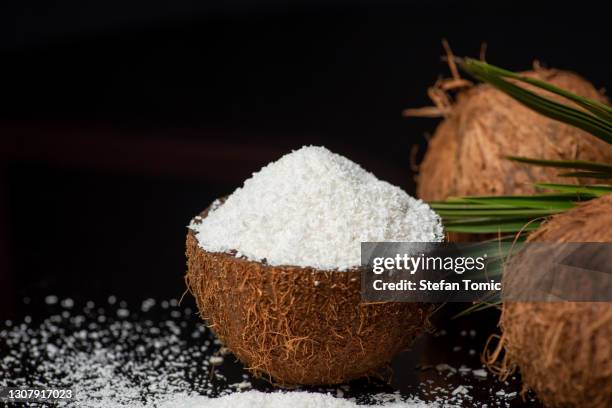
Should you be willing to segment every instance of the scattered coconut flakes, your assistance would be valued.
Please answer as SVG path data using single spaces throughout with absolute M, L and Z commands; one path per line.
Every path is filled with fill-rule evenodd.
M 234 401 L 232 408 L 250 407 L 253 399 L 245 397 L 244 405 L 240 405 L 241 397 L 223 397 L 251 388 L 248 375 L 243 374 L 241 382 L 230 384 L 218 369 L 212 369 L 212 364 L 201 364 L 213 353 L 221 354 L 220 345 L 203 324 L 189 325 L 181 312 L 179 320 L 150 320 L 137 313 L 129 313 L 126 319 L 117 319 L 117 309 L 127 308 L 127 302 L 113 300 L 116 305 L 110 311 L 100 308 L 94 309 L 94 302 L 88 302 L 82 311 L 68 304 L 68 309 L 44 319 L 37 327 L 25 323 L 6 321 L 0 327 L 0 386 L 73 387 L 77 393 L 77 401 L 61 403 L 57 406 L 81 406 L 91 408 L 119 408 L 226 407 L 225 401 Z M 389 408 L 451 408 L 473 404 L 473 397 L 468 393 L 471 387 L 465 384 L 454 389 L 446 387 L 419 388 L 422 394 L 429 402 L 403 396 L 399 392 L 362 395 L 361 403 L 375 404 L 364 407 L 383 406 Z M 324 408 L 341 408 L 363 406 L 354 398 L 345 399 L 351 388 L 344 384 L 337 388 L 317 390 L 312 398 L 324 401 Z M 506 406 L 518 393 L 489 389 L 489 393 L 495 393 L 498 406 Z M 305 400 L 292 391 L 289 396 L 291 408 L 300 407 Z M 172 308 L 179 307 L 176 299 L 160 303 L 159 309 L 171 309 L 165 315 L 172 316 Z M 266 407 L 274 407 L 277 396 L 265 393 Z M 449 373 L 458 370 L 446 364 L 439 364 L 436 368 Z M 194 344 L 186 342 L 196 334 L 203 337 Z M 55 308 L 63 307 L 59 301 Z
M 45 297 L 45 303 L 48 305 L 53 305 L 57 303 L 58 301 L 58 297 L 54 295 L 49 295 Z
M 476 370 L 472 370 L 472 374 L 476 377 L 481 378 L 487 378 L 488 374 L 486 370 L 482 369 L 474 369 Z
M 462 394 L 464 395 L 469 393 L 469 390 L 464 386 L 460 385 L 452 391 L 452 395 Z
M 450 373 L 455 373 L 458 371 L 455 368 L 445 363 L 440 363 L 435 366 L 436 370 L 440 372 L 447 371 L 452 372 Z
M 461 365 L 458 369 L 458 371 L 462 374 L 468 373 L 473 370 L 470 369 L 470 368 L 464 365 Z
M 360 265 L 360 243 L 367 241 L 393 241 L 438 242 L 443 239 L 443 231 L 440 218 L 425 202 L 411 197 L 401 189 L 377 178 L 355 163 L 322 147 L 307 146 L 295 151 L 264 167 L 230 195 L 225 202 L 212 209 L 204 220 L 193 220 L 189 227 L 195 231 L 200 247 L 208 251 L 219 252 L 238 251 L 248 259 L 267 262 L 272 265 L 291 265 L 336 270 L 347 270 Z
M 252 390 L 245 392 L 231 394 L 216 398 L 210 398 L 202 396 L 181 396 L 165 401 L 159 405 L 159 408 L 288 408 L 355 408 L 359 407 L 366 408 L 380 407 L 393 408 L 442 408 L 436 403 L 428 403 L 416 400 L 401 401 L 395 399 L 391 402 L 375 405 L 359 405 L 355 402 L 347 399 L 339 398 L 326 394 L 301 391 L 266 393 Z
M 149 311 L 155 306 L 156 302 L 154 299 L 150 298 L 148 298 L 143 301 L 141 305 L 141 311 L 143 312 L 147 312 Z
M 242 382 L 235 384 L 235 388 L 240 389 L 238 390 L 243 390 L 251 388 L 252 386 L 251 382 L 247 381 L 242 381 Z

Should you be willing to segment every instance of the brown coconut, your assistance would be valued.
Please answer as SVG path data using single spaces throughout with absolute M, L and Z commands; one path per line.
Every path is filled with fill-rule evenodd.
M 479 84 L 459 93 L 455 104 L 445 113 L 445 117 L 435 131 L 421 165 L 417 181 L 417 195 L 426 201 L 443 200 L 453 196 L 484 195 L 529 194 L 537 191 L 531 183 L 539 181 L 556 182 L 568 182 L 568 178 L 558 178 L 559 170 L 518 163 L 503 159 L 508 155 L 557 160 L 575 159 L 605 162 L 612 162 L 612 146 L 576 128 L 548 118 L 526 107 L 488 84 Z M 550 83 L 579 95 L 607 103 L 607 99 L 589 82 L 576 74 L 562 70 L 537 68 L 524 74 Z M 578 179 L 580 183 L 594 182 L 588 179 Z M 540 94 L 546 91 L 537 90 Z
M 532 389 L 547 407 L 579 407 L 606 408 L 612 406 L 612 304 L 601 302 L 557 302 L 551 303 L 505 302 L 500 322 L 503 333 L 498 351 L 503 347 L 505 351 L 504 360 L 496 368 L 506 377 L 517 365 L 520 370 L 525 388 Z M 531 242 L 612 242 L 612 194 L 586 203 L 571 211 L 553 217 L 527 239 Z M 508 279 L 513 281 L 528 280 L 531 270 L 513 269 L 512 278 L 504 277 L 504 285 Z
M 338 272 L 288 266 L 274 266 L 235 257 L 229 254 L 208 252 L 200 248 L 193 232 L 189 231 L 186 241 L 188 265 L 186 280 L 187 286 L 196 299 L 200 313 L 219 338 L 251 372 L 281 385 L 309 384 L 314 385 L 343 383 L 356 378 L 374 373 L 389 362 L 393 356 L 410 345 L 414 339 L 430 327 L 429 317 L 434 308 L 431 304 L 409 303 L 361 303 L 360 271 Z M 207 210 L 200 215 L 206 217 Z

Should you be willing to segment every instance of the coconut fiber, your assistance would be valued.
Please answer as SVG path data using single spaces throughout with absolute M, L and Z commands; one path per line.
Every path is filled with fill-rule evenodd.
M 188 270 L 186 280 L 189 289 L 195 297 L 201 314 L 223 343 L 255 374 L 281 385 L 306 384 L 337 384 L 362 376 L 372 374 L 387 363 L 398 352 L 410 345 L 417 336 L 430 327 L 428 318 L 434 305 L 413 303 L 383 303 L 369 304 L 361 303 L 359 270 L 333 272 L 304 267 L 272 266 L 223 253 L 206 251 L 200 247 L 193 231 L 189 230 L 187 237 Z
M 501 362 L 493 365 L 503 377 L 508 376 L 518 365 L 526 388 L 532 389 L 548 407 L 579 407 L 606 408 L 612 406 L 612 304 L 600 302 L 559 302 L 549 303 L 505 302 L 500 323 L 503 333 L 498 349 L 487 357 L 490 363 L 497 359 L 504 348 L 506 353 Z M 586 203 L 570 211 L 553 217 L 527 239 L 531 242 L 612 242 L 612 194 Z M 511 279 L 528 279 L 530 270 L 515 269 Z
M 420 167 L 417 192 L 418 197 L 425 200 L 443 200 L 451 196 L 484 195 L 528 194 L 536 191 L 531 183 L 544 180 L 548 182 L 568 182 L 567 178 L 558 178 L 559 169 L 541 167 L 513 162 L 503 158 L 509 155 L 555 160 L 577 159 L 604 162 L 612 162 L 612 146 L 576 128 L 548 118 L 526 107 L 488 84 L 479 84 L 460 92 L 455 103 L 443 112 L 445 117 L 436 129 Z M 533 71 L 522 73 L 527 76 L 543 80 L 581 96 L 607 102 L 606 98 L 596 90 L 590 82 L 571 72 L 536 67 Z M 594 182 L 588 179 L 579 179 L 581 183 Z M 531 89 L 539 93 L 546 91 Z

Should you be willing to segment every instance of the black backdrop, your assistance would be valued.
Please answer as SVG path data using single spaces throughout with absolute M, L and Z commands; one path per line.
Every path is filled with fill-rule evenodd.
M 302 144 L 322 144 L 359 162 L 379 176 L 415 192 L 408 155 L 412 145 L 425 146 L 425 133 L 433 131 L 435 120 L 401 118 L 402 108 L 427 105 L 426 87 L 447 71 L 441 60 L 440 38 L 448 38 L 456 54 L 477 56 L 482 42 L 488 42 L 487 61 L 513 69 L 527 69 L 535 58 L 550 66 L 575 70 L 601 87 L 609 86 L 609 25 L 603 3 L 578 2 L 571 5 L 519 2 L 298 1 L 290 6 L 280 1 L 191 2 L 179 0 L 165 4 L 148 1 L 71 1 L 52 3 L 46 1 L 5 3 L 0 7 L 0 42 L 2 81 L 0 102 L 0 318 L 18 315 L 23 297 L 49 294 L 94 300 L 114 294 L 123 299 L 179 297 L 183 290 L 183 240 L 187 221 L 216 197 L 229 193 L 261 165 Z

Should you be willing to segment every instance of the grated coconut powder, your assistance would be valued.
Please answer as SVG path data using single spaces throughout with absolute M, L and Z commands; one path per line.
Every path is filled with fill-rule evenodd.
M 323 147 L 307 146 L 286 155 L 257 172 L 223 202 L 215 201 L 206 219 L 197 218 L 189 226 L 195 231 L 200 247 L 211 252 L 224 252 L 237 251 L 236 255 L 257 261 L 265 260 L 270 265 L 289 265 L 331 270 L 347 270 L 360 265 L 360 242 L 372 241 L 440 242 L 444 237 L 440 218 L 427 204 L 410 196 L 401 189 L 377 178 L 352 161 Z

